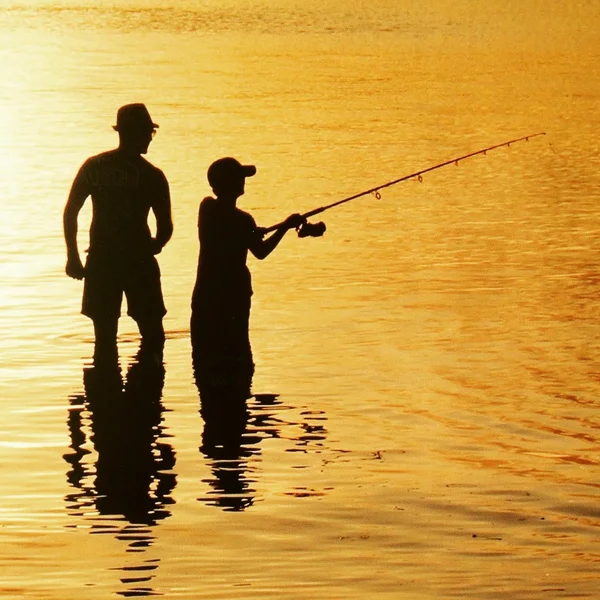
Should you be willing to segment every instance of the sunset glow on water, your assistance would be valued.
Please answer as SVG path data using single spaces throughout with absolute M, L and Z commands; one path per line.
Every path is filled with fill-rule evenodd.
M 597 598 L 600 518 L 598 476 L 600 373 L 600 132 L 599 21 L 598 3 L 472 2 L 233 0 L 170 2 L 0 1 L 0 239 L 0 392 L 3 408 L 0 423 L 0 596 L 5 600 L 159 596 L 195 599 L 484 599 Z M 82 284 L 66 277 L 62 213 L 73 177 L 88 157 L 116 146 L 115 117 L 119 105 L 144 101 L 160 127 L 146 158 L 165 172 L 171 188 L 175 235 L 159 256 L 167 314 L 164 374 L 136 372 L 137 327 L 126 315 L 120 319 L 119 345 L 123 381 L 93 379 L 93 326 L 80 312 Z M 236 449 L 209 448 L 192 370 L 189 334 L 190 303 L 198 256 L 197 217 L 199 201 L 210 193 L 205 170 L 217 157 L 230 155 L 258 167 L 239 203 L 264 227 L 470 152 L 538 131 L 545 135 L 480 155 L 364 197 L 319 215 L 328 225 L 324 237 L 299 239 L 292 232 L 266 261 L 248 260 L 254 287 L 250 332 L 256 367 L 245 430 Z M 85 251 L 92 207 L 87 202 L 80 217 L 79 246 Z

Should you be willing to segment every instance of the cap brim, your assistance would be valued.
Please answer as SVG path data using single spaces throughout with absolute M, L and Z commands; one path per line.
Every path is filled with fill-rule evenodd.
M 257 171 L 255 166 L 253 165 L 242 165 L 242 171 L 244 176 L 247 177 L 251 177 L 255 175 Z

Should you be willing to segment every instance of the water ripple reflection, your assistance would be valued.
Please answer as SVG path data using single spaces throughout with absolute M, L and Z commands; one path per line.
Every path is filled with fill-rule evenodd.
M 291 406 L 284 405 L 277 394 L 250 394 L 251 378 L 246 376 L 213 378 L 202 377 L 197 369 L 195 379 L 200 397 L 200 413 L 204 422 L 200 451 L 206 459 L 211 471 L 211 478 L 202 481 L 211 488 L 204 496 L 198 497 L 198 501 L 230 511 L 242 511 L 253 505 L 259 497 L 257 490 L 258 468 L 261 452 L 260 444 L 267 439 L 285 440 L 289 443 L 284 451 L 298 453 L 321 452 L 327 432 L 323 424 L 326 419 L 323 411 L 313 410 L 300 410 L 297 419 L 287 418 L 282 415 L 293 410 Z M 323 495 L 323 491 L 303 487 L 289 491 L 285 494 L 300 497 Z M 294 464 L 295 469 L 303 466 Z
M 68 515 L 81 518 L 89 524 L 89 534 L 110 535 L 127 544 L 127 553 L 143 553 L 156 540 L 152 529 L 171 514 L 172 494 L 176 484 L 175 455 L 163 423 L 163 407 L 161 401 L 165 373 L 163 364 L 140 352 L 128 369 L 124 382 L 118 365 L 85 367 L 83 374 L 85 393 L 70 396 L 67 422 L 70 438 L 70 451 L 63 456 L 69 467 L 66 476 L 72 491 L 64 497 Z M 124 576 L 120 580 L 128 588 L 118 594 L 126 596 L 156 595 L 151 588 L 139 584 L 150 582 L 159 561 L 144 561 L 141 565 L 123 567 L 124 571 L 143 571 L 144 575 Z M 69 528 L 79 528 L 78 524 L 68 524 Z

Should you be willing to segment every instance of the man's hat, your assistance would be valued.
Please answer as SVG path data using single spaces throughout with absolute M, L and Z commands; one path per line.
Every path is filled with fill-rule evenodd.
M 226 157 L 217 160 L 211 164 L 208 170 L 207 175 L 211 187 L 217 187 L 221 184 L 230 180 L 242 177 L 250 177 L 256 175 L 256 167 L 253 165 L 242 165 L 237 159 L 230 157 Z
M 153 122 L 145 105 L 141 103 L 135 103 L 131 104 L 125 105 L 118 109 L 116 124 L 112 127 L 117 131 L 144 128 L 157 128 L 160 126 Z

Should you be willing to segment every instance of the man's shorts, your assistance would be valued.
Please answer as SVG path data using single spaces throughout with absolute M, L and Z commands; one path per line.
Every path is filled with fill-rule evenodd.
M 126 297 L 128 309 L 127 314 L 138 323 L 161 319 L 166 313 L 161 286 L 159 264 L 154 256 L 130 258 L 119 260 L 90 253 L 86 262 L 83 294 L 82 313 L 93 320 L 116 319 L 120 318 L 123 293 Z

